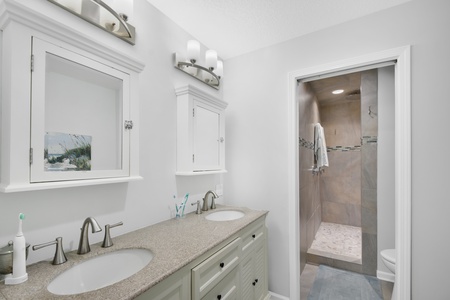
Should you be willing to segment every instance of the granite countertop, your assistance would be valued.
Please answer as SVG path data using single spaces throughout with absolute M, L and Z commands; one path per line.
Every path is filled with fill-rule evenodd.
M 27 267 L 27 271 L 29 278 L 27 282 L 17 285 L 7 286 L 0 282 L 0 300 L 9 299 L 132 299 L 177 271 L 238 232 L 251 223 L 267 213 L 267 211 L 257 211 L 241 207 L 235 207 L 218 205 L 216 210 L 209 211 L 199 215 L 192 213 L 188 214 L 182 219 L 171 219 L 119 236 L 113 237 L 114 246 L 107 248 L 102 248 L 100 243 L 91 245 L 91 252 L 83 255 L 78 255 L 75 250 L 66 254 L 68 261 L 61 265 L 55 266 L 49 261 L 42 261 Z M 92 257 L 117 250 L 128 248 L 143 248 L 151 250 L 154 256 L 151 262 L 139 272 L 117 283 L 97 290 L 76 295 L 64 296 L 55 295 L 47 291 L 47 285 L 58 275 L 71 267 Z M 239 210 L 245 212 L 245 216 L 236 220 L 219 222 L 206 220 L 205 216 L 209 213 L 230 209 Z

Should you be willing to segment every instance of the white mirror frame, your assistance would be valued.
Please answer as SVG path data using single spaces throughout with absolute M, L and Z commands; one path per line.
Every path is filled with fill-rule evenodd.
M 411 50 L 409 45 L 340 61 L 290 72 L 288 76 L 288 135 L 289 151 L 288 155 L 289 187 L 289 223 L 290 299 L 300 299 L 300 248 L 299 211 L 299 186 L 298 155 L 299 151 L 298 140 L 298 105 L 296 99 L 297 80 L 304 78 L 320 75 L 396 60 L 395 71 L 395 230 L 396 268 L 395 280 L 396 288 L 396 299 L 411 299 Z

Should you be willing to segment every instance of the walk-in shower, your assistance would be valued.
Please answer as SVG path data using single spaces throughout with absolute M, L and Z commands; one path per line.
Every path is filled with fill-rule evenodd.
M 301 271 L 306 263 L 324 264 L 365 274 L 376 275 L 377 265 L 377 153 L 378 131 L 378 69 L 373 69 L 322 79 L 299 82 L 298 91 L 299 117 L 300 231 L 300 247 Z M 316 167 L 314 126 L 319 123 L 324 129 L 329 166 L 318 172 Z M 332 91 L 342 89 L 342 93 L 333 94 Z

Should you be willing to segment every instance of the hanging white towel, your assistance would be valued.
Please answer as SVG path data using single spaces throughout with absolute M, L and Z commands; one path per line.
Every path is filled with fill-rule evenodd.
M 314 125 L 314 151 L 316 162 L 316 166 L 315 171 L 319 171 L 323 169 L 324 167 L 328 167 L 329 165 L 325 137 L 323 127 L 319 124 L 321 123 L 318 123 Z

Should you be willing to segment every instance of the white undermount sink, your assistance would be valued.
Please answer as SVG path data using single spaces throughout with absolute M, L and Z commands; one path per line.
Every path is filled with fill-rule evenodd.
M 153 253 L 149 250 L 145 249 L 123 249 L 112 252 L 103 254 L 92 258 L 72 267 L 53 279 L 47 288 L 49 292 L 59 295 L 73 295 L 95 290 L 108 286 L 127 278 L 131 276 L 139 271 L 149 264 L 153 257 Z
M 205 216 L 206 219 L 212 221 L 229 221 L 239 219 L 241 218 L 246 214 L 241 211 L 235 210 L 223 210 L 215 212 L 209 214 Z

